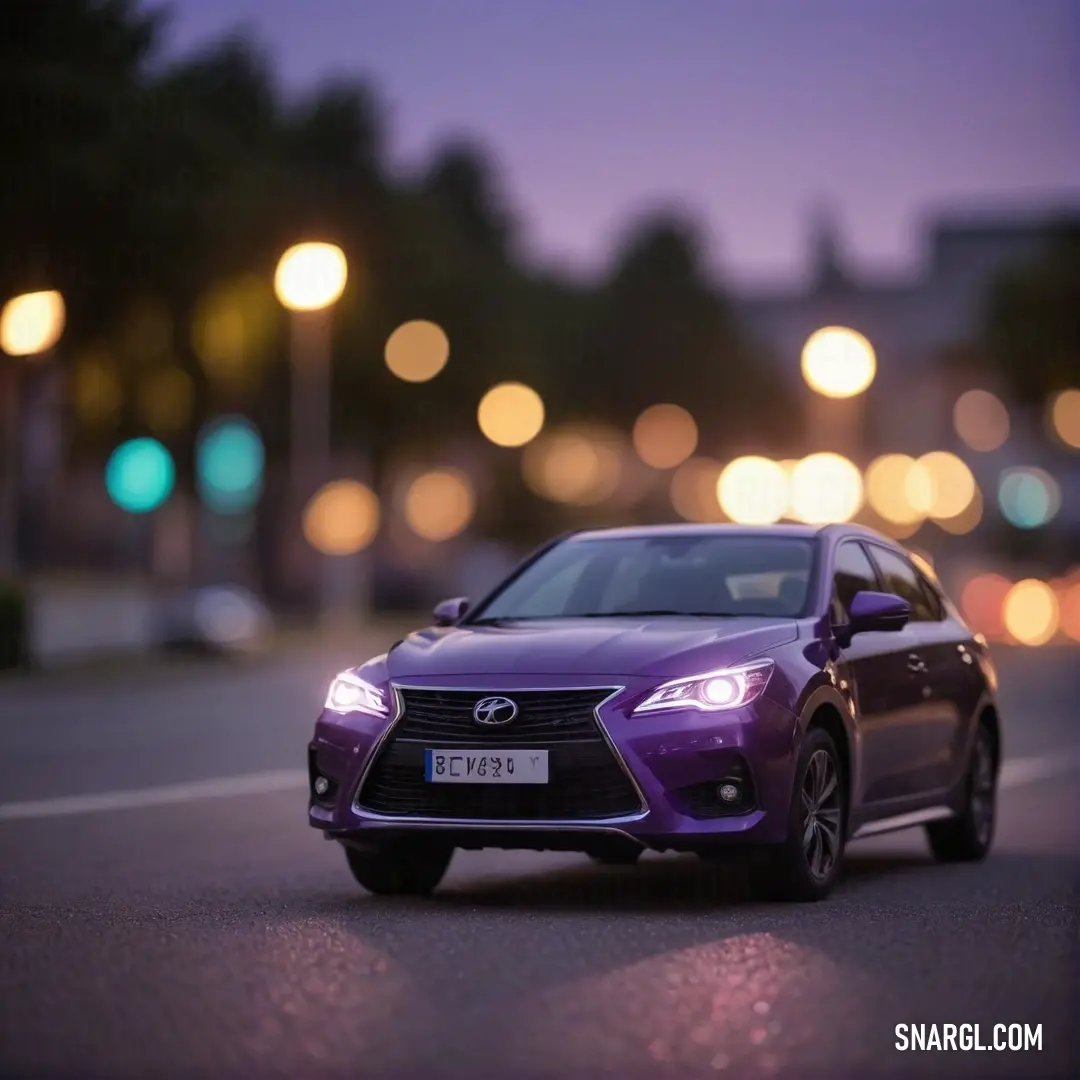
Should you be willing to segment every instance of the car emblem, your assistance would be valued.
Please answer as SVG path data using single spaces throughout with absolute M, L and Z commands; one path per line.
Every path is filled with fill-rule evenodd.
M 489 726 L 504 725 L 509 723 L 518 715 L 518 707 L 516 703 L 506 697 L 495 696 L 482 698 L 473 708 L 473 717 L 476 723 Z

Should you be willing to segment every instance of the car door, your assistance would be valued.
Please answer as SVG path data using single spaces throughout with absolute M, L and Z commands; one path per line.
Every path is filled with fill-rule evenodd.
M 918 797 L 947 788 L 962 727 L 958 701 L 957 675 L 961 662 L 957 647 L 961 642 L 955 635 L 953 626 L 939 618 L 943 613 L 940 605 L 935 605 L 921 576 L 911 561 L 899 551 L 873 543 L 869 549 L 887 591 L 900 596 L 911 605 L 909 628 L 912 647 L 907 657 L 908 686 L 896 691 L 902 696 L 916 695 L 892 741 L 892 749 L 896 756 L 894 781 L 896 796 Z
M 857 766 L 855 800 L 858 805 L 885 801 L 903 794 L 903 779 L 897 769 L 897 742 L 900 730 L 910 719 L 910 712 L 921 704 L 921 689 L 908 669 L 908 658 L 916 643 L 907 628 L 899 631 L 864 632 L 856 635 L 840 649 L 840 678 L 843 690 L 850 694 L 855 708 Z M 833 622 L 839 631 L 848 621 L 851 602 L 859 591 L 880 591 L 884 588 L 861 540 L 845 540 L 838 546 L 834 558 L 833 583 Z
M 941 743 L 938 749 L 940 764 L 930 779 L 934 790 L 950 788 L 961 779 L 967 764 L 970 731 L 983 690 L 983 683 L 975 659 L 977 647 L 971 630 L 948 601 L 937 583 L 915 565 L 916 577 L 928 601 L 926 617 L 913 624 L 913 631 L 920 640 L 918 650 L 926 662 L 933 701 L 944 726 L 940 731 Z

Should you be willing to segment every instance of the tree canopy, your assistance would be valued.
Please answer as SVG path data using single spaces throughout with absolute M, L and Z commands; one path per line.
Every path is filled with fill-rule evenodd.
M 515 217 L 488 154 L 464 139 L 447 141 L 417 176 L 394 176 L 386 160 L 384 108 L 372 88 L 362 81 L 331 81 L 303 99 L 287 96 L 256 44 L 231 36 L 176 62 L 162 58 L 168 19 L 131 0 L 9 0 L 0 52 L 0 131 L 6 164 L 0 175 L 0 284 L 7 295 L 43 285 L 62 289 L 70 312 L 62 359 L 72 365 L 76 399 L 74 453 L 104 454 L 119 438 L 152 428 L 170 409 L 153 407 L 153 387 L 171 388 L 191 403 L 181 423 L 179 403 L 161 435 L 182 451 L 207 416 L 226 407 L 255 414 L 275 454 L 286 449 L 284 328 L 269 289 L 278 254 L 301 237 L 333 240 L 349 255 L 350 283 L 336 313 L 335 374 L 341 402 L 335 436 L 340 446 L 360 438 L 376 448 L 474 433 L 477 401 L 494 382 L 516 378 L 536 386 L 553 415 L 628 425 L 645 406 L 672 399 L 696 411 L 704 432 L 732 431 L 768 397 L 765 374 L 703 267 L 693 224 L 670 217 L 644 221 L 629 235 L 606 280 L 587 288 L 531 266 L 520 255 Z M 451 339 L 452 361 L 431 386 L 406 385 L 390 376 L 381 357 L 388 334 L 412 317 L 437 321 Z M 229 312 L 247 315 L 230 340 Z

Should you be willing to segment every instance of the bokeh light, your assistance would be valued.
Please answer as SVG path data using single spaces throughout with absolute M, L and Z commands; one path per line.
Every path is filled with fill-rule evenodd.
M 745 456 L 735 460 L 725 467 L 718 481 L 717 492 L 720 505 L 725 514 L 734 522 L 742 524 L 773 524 L 785 515 L 789 506 L 789 483 L 787 473 L 778 462 L 759 456 Z
M 984 500 L 980 488 L 976 485 L 974 491 L 974 496 L 965 509 L 955 517 L 935 519 L 937 526 L 947 533 L 954 535 L 965 535 L 973 531 L 981 523 L 985 508 Z
M 510 448 L 523 446 L 535 439 L 543 428 L 545 415 L 543 401 L 537 392 L 524 384 L 516 382 L 505 382 L 492 387 L 484 396 L 478 406 L 477 418 L 480 430 L 487 439 L 498 446 Z
M 70 385 L 71 404 L 79 423 L 89 428 L 104 429 L 118 424 L 123 407 L 123 388 L 115 365 L 107 354 L 97 351 L 83 353 L 77 357 L 73 366 Z
M 105 485 L 110 498 L 119 507 L 131 514 L 143 514 L 155 510 L 167 500 L 175 484 L 175 468 L 171 455 L 161 443 L 151 438 L 139 438 L 122 443 L 110 456 L 105 469 Z
M 193 314 L 191 340 L 194 351 L 206 375 L 216 383 L 243 390 L 252 384 L 274 354 L 281 314 L 269 285 L 258 277 L 250 275 L 216 285 L 199 298 Z
M 1061 591 L 1059 604 L 1060 612 L 1060 627 L 1063 633 L 1073 640 L 1080 643 L 1080 581 L 1066 583 Z
M 675 468 L 686 460 L 694 453 L 698 443 L 698 427 L 692 415 L 679 405 L 665 403 L 651 406 L 643 411 L 636 420 L 633 430 L 633 443 L 638 456 L 649 466 L 659 469 Z
M 906 540 L 917 535 L 925 523 L 925 518 L 913 522 L 899 523 L 880 519 L 871 511 L 870 515 L 865 513 L 860 515 L 860 523 L 875 529 L 896 540 Z
M 449 338 L 439 325 L 427 320 L 412 320 L 401 325 L 389 336 L 384 349 L 385 362 L 392 374 L 404 381 L 412 383 L 423 383 L 435 378 L 448 363 L 450 352 Z
M 282 305 L 294 311 L 312 311 L 324 309 L 335 303 L 343 293 L 348 277 L 347 259 L 341 249 L 333 244 L 318 242 L 305 242 L 289 248 L 280 258 L 275 275 L 274 290 Z
M 0 348 L 9 355 L 18 357 L 38 355 L 47 351 L 56 345 L 63 333 L 66 318 L 65 303 L 59 291 L 49 290 L 23 294 L 8 301 L 0 312 Z
M 522 459 L 523 479 L 533 492 L 548 500 L 578 506 L 596 505 L 611 497 L 617 489 L 622 472 L 622 462 L 618 451 L 610 440 L 596 438 L 588 432 L 571 429 L 553 433 L 532 443 L 527 447 Z
M 1015 528 L 1034 529 L 1044 526 L 1056 516 L 1061 504 L 1061 490 L 1054 478 L 1041 469 L 1030 467 L 1019 467 L 1006 470 L 1002 473 L 998 489 L 998 502 L 1003 515 Z
M 718 501 L 718 485 L 722 470 L 722 463 L 706 457 L 694 457 L 681 464 L 672 475 L 669 492 L 672 505 L 677 514 L 687 521 L 703 523 L 724 521 L 725 517 Z
M 1037 646 L 1049 642 L 1057 631 L 1059 623 L 1059 605 L 1053 590 L 1044 582 L 1033 579 L 1026 579 L 1012 586 L 1005 599 L 1003 607 L 1003 617 L 1005 628 L 1012 638 L 1024 645 Z
M 860 471 L 854 463 L 838 454 L 825 452 L 810 455 L 796 465 L 790 477 L 791 497 L 791 513 L 797 520 L 810 524 L 821 524 L 850 521 L 860 509 L 863 499 L 863 483 Z
M 847 398 L 859 395 L 868 389 L 875 377 L 877 365 L 874 349 L 865 336 L 849 328 L 834 325 L 817 330 L 810 336 L 803 347 L 801 359 L 802 374 L 808 386 L 817 393 L 830 398 Z
M 1004 635 L 1003 607 L 1012 587 L 1012 583 L 1001 575 L 988 573 L 975 576 L 964 586 L 960 598 L 960 607 L 965 619 L 975 631 L 983 633 L 989 639 L 999 639 Z
M 930 479 L 927 473 L 912 457 L 902 454 L 886 454 L 874 460 L 867 469 L 865 480 L 866 497 L 873 511 L 887 522 L 901 526 L 917 526 L 926 518 L 926 510 L 920 509 L 917 503 L 925 504 L 928 509 L 931 500 Z
M 476 498 L 468 476 L 459 470 L 451 468 L 442 468 L 427 472 L 413 480 L 406 492 L 404 514 L 407 525 L 421 538 L 434 542 L 442 542 L 459 535 L 468 526 L 475 512 Z
M 175 366 L 148 373 L 141 382 L 138 389 L 138 411 L 149 428 L 163 434 L 174 434 L 184 429 L 191 416 L 194 399 L 194 388 L 191 380 L 185 371 Z
M 378 497 L 369 487 L 355 480 L 343 479 L 325 484 L 310 500 L 303 514 L 303 530 L 306 540 L 316 551 L 329 556 L 348 556 L 356 554 L 368 547 L 377 535 L 381 521 L 381 513 Z
M 1007 409 L 997 396 L 986 390 L 972 389 L 962 394 L 955 403 L 953 415 L 955 428 L 959 436 L 971 449 L 982 452 L 989 452 L 1000 448 L 1008 439 L 1010 431 L 1010 421 Z
M 1049 415 L 1052 430 L 1064 445 L 1080 450 L 1080 389 L 1071 388 L 1060 392 L 1052 399 Z
M 262 439 L 253 424 L 242 417 L 226 417 L 210 423 L 200 435 L 196 451 L 197 485 L 205 506 L 218 513 L 231 514 L 247 512 L 256 504 L 261 494 L 265 454 Z
M 943 451 L 937 451 L 922 455 L 915 464 L 919 467 L 908 474 L 905 484 L 905 492 L 914 508 L 937 520 L 951 519 L 961 515 L 975 498 L 976 483 L 970 468 L 957 455 Z

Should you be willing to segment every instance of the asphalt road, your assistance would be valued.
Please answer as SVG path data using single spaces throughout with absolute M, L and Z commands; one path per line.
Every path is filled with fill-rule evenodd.
M 918 832 L 852 845 L 846 877 L 828 903 L 779 908 L 749 901 L 741 877 L 685 859 L 653 857 L 633 868 L 601 869 L 576 856 L 460 852 L 442 889 L 431 901 L 386 901 L 365 895 L 348 876 L 340 851 L 307 828 L 302 770 L 305 741 L 328 679 L 353 653 L 337 655 L 301 655 L 235 669 L 199 663 L 0 681 L 0 1077 L 102 1078 L 420 1077 L 577 1078 L 964 1076 L 973 1078 L 1066 1076 L 1080 1072 L 1080 933 L 1080 651 L 1002 654 L 1008 760 L 996 852 L 982 866 L 936 867 Z M 982 1042 L 991 1042 L 995 1023 L 1041 1025 L 1041 1051 L 899 1052 L 895 1026 L 980 1023 Z

